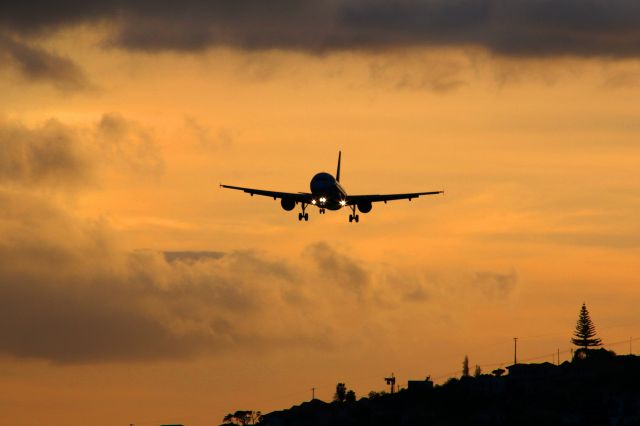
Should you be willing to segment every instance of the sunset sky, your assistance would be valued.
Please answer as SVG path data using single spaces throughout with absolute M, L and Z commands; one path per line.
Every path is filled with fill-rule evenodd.
M 640 338 L 640 7 L 636 0 L 361 0 L 181 1 L 14 1 L 0 10 L 0 423 L 18 425 L 217 425 L 227 412 L 243 409 L 271 411 L 309 400 L 313 386 L 319 398 L 330 401 L 338 380 L 361 396 L 386 387 L 383 378 L 393 372 L 401 384 L 430 375 L 440 382 L 459 373 L 464 355 L 487 371 L 513 362 L 513 337 L 519 337 L 518 358 L 551 361 L 558 348 L 566 360 L 581 303 L 586 303 L 602 340 L 618 352 L 628 353 L 630 336 Z M 297 211 L 284 212 L 277 201 L 218 188 L 220 183 L 294 192 L 306 191 L 315 172 L 335 172 L 338 150 L 342 150 L 342 184 L 350 194 L 444 190 L 445 195 L 375 205 L 357 224 L 349 223 L 347 210 L 320 215 L 311 209 L 309 222 L 297 222 Z

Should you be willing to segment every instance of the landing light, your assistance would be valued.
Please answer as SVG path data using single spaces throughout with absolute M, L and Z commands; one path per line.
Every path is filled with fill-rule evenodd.
M 311 202 L 313 205 L 316 205 L 317 201 L 314 199 L 312 199 Z
M 338 203 L 342 206 L 345 206 L 346 204 L 346 200 L 342 200 Z
M 321 197 L 319 200 L 321 204 L 322 202 L 322 204 L 326 203 L 327 199 L 325 197 Z

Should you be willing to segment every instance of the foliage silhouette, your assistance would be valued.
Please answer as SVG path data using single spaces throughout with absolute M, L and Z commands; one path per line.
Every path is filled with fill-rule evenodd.
M 479 377 L 482 373 L 481 367 L 478 365 L 476 365 L 474 371 L 474 377 Z
M 230 413 L 224 416 L 223 420 L 225 424 L 232 425 L 240 425 L 242 426 L 258 424 L 261 420 L 262 416 L 260 411 L 242 410 L 238 410 L 234 413 Z
M 368 398 L 373 399 L 381 397 L 387 394 L 385 390 L 377 392 L 378 391 L 370 391 L 368 395 Z
M 494 369 L 491 373 L 497 377 L 499 377 L 505 373 L 505 370 L 501 368 L 497 368 L 499 369 Z
M 334 401 L 341 402 L 345 402 L 346 398 L 347 390 L 345 383 L 338 383 L 336 386 L 336 391 L 334 395 Z
M 354 391 L 353 390 L 349 390 L 346 394 L 345 397 L 345 401 L 349 403 L 357 401 L 356 400 L 356 395 Z
M 469 361 L 468 356 L 465 355 L 465 357 L 463 361 L 462 373 L 462 377 L 467 377 L 470 375 L 469 372 Z

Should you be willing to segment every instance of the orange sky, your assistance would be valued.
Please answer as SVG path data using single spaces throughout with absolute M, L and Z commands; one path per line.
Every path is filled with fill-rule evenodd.
M 382 49 L 351 48 L 318 52 L 280 47 L 248 50 L 233 43 L 199 49 L 142 50 L 109 44 L 110 23 L 89 21 L 40 34 L 0 32 L 0 91 L 0 423 L 24 425 L 85 423 L 95 425 L 217 424 L 227 412 L 242 409 L 274 410 L 309 399 L 312 385 L 321 399 L 329 400 L 339 380 L 360 395 L 385 388 L 383 378 L 393 371 L 401 383 L 429 375 L 443 380 L 460 369 L 464 354 L 487 371 L 512 360 L 512 338 L 517 335 L 522 359 L 566 351 L 581 303 L 586 302 L 603 341 L 616 342 L 640 335 L 637 301 L 640 296 L 640 145 L 640 63 L 632 54 L 605 58 L 598 52 L 515 56 L 488 46 L 394 46 Z M 309 223 L 301 223 L 272 200 L 218 189 L 219 183 L 304 192 L 315 171 L 334 172 L 338 149 L 343 151 L 342 180 L 349 193 L 445 190 L 446 195 L 378 205 L 357 224 L 348 223 L 348 212 L 310 213 Z M 44 74 L 30 73 L 4 34 L 38 50 L 50 68 Z M 166 258 L 166 251 L 184 252 L 181 259 Z M 612 348 L 626 353 L 627 343 Z

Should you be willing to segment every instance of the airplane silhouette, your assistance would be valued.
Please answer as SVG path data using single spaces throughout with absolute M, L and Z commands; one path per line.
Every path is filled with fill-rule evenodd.
M 281 199 L 281 205 L 284 210 L 289 211 L 293 210 L 298 203 L 301 207 L 301 211 L 298 215 L 298 221 L 308 221 L 308 214 L 305 210 L 309 205 L 319 207 L 319 214 L 325 214 L 326 210 L 339 210 L 344 207 L 350 208 L 352 212 L 349 216 L 349 222 L 359 222 L 359 215 L 355 212 L 369 213 L 372 209 L 372 202 L 382 202 L 386 203 L 393 200 L 408 199 L 409 201 L 422 195 L 431 195 L 444 193 L 444 191 L 439 191 L 393 194 L 353 195 L 348 195 L 340 183 L 341 155 L 341 150 L 338 157 L 337 171 L 335 178 L 330 174 L 325 172 L 317 173 L 311 180 L 310 185 L 311 193 L 291 193 L 256 189 L 220 184 L 222 188 L 240 190 L 250 194 L 271 197 L 275 199 Z

